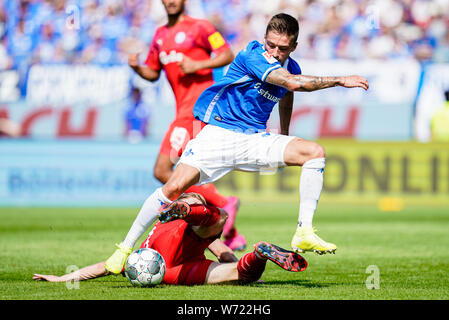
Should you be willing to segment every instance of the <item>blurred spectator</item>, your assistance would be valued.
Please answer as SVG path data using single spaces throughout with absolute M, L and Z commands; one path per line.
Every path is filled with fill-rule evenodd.
M 117 40 L 125 36 L 129 30 L 129 23 L 123 13 L 123 9 L 122 5 L 118 2 L 112 2 L 108 4 L 106 9 L 107 15 L 103 18 L 101 27 L 102 29 L 102 35 L 108 47 L 114 48 Z
M 433 115 L 431 124 L 432 140 L 438 142 L 449 142 L 449 90 L 445 92 L 446 103 Z
M 126 113 L 126 130 L 125 134 L 129 142 L 133 143 L 137 143 L 141 141 L 148 134 L 147 129 L 150 116 L 149 106 L 142 101 L 142 94 L 140 89 L 134 86 L 131 93 L 131 104 L 129 108 Z
M 98 23 L 91 26 L 88 31 L 87 38 L 82 51 L 81 52 L 80 63 L 91 63 L 98 64 L 104 66 L 110 65 L 114 64 L 116 55 L 115 41 L 111 41 L 103 36 L 102 28 L 101 24 Z
M 46 23 L 42 25 L 40 32 L 37 36 L 37 45 L 34 51 L 33 56 L 33 62 L 49 64 L 54 63 L 59 61 L 61 62 L 65 59 L 60 53 L 58 56 L 58 52 L 60 44 L 60 37 L 55 35 L 52 23 Z
M 21 69 L 23 65 L 25 68 L 30 60 L 31 55 L 35 47 L 35 42 L 32 36 L 31 30 L 28 29 L 25 19 L 20 19 L 18 22 L 16 27 L 11 34 L 8 35 L 8 41 L 9 39 L 8 48 L 9 52 L 13 58 L 14 64 L 14 68 Z
M 301 27 L 298 50 L 294 53 L 298 58 L 319 59 L 363 59 L 367 58 L 392 59 L 411 57 L 428 62 L 449 62 L 449 1 L 445 0 L 192 0 L 187 3 L 190 15 L 211 20 L 226 38 L 236 52 L 244 48 L 250 40 L 263 40 L 264 31 L 262 27 L 273 14 L 282 11 L 298 17 Z M 23 77 L 32 63 L 91 63 L 107 66 L 126 63 L 126 54 L 137 47 L 148 46 L 156 27 L 165 22 L 165 15 L 160 0 L 22 0 L 14 1 L 0 0 L 0 69 L 17 69 Z M 80 19 L 74 24 L 72 19 Z
M 13 63 L 12 59 L 9 55 L 7 51 L 7 47 L 6 47 L 4 39 L 0 40 L 0 70 L 11 69 L 12 69 Z
M 445 36 L 441 39 L 440 40 L 434 54 L 434 61 L 438 63 L 449 62 L 449 27 L 447 30 L 446 28 Z

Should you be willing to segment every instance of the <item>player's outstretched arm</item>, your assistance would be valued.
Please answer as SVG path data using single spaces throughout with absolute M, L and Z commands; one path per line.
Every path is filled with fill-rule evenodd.
M 104 276 L 109 275 L 109 273 L 104 266 L 105 262 L 101 262 L 96 264 L 85 267 L 74 272 L 63 275 L 62 276 L 50 275 L 34 274 L 33 277 L 34 280 L 42 281 L 57 282 L 76 281 L 80 281 L 92 279 Z
M 208 248 L 217 258 L 220 263 L 222 263 L 237 262 L 238 260 L 231 249 L 224 244 L 220 239 L 216 239 L 215 241 L 210 244 Z
M 368 91 L 369 86 L 368 81 L 363 77 L 355 75 L 338 77 L 326 77 L 302 75 L 293 75 L 283 68 L 279 68 L 270 72 L 266 78 L 266 82 L 283 87 L 291 91 L 304 91 L 308 92 L 332 87 L 339 86 L 350 88 L 358 87 Z
M 128 54 L 128 65 L 140 76 L 145 79 L 152 82 L 158 80 L 160 75 L 160 72 L 152 69 L 145 65 L 140 65 L 139 62 L 139 53 Z

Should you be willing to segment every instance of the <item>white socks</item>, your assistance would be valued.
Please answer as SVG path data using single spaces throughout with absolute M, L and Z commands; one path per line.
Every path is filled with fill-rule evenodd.
M 165 203 L 169 203 L 172 201 L 165 197 L 162 191 L 162 188 L 157 188 L 155 192 L 148 197 L 144 203 L 138 214 L 125 239 L 122 243 L 123 244 L 128 247 L 133 248 L 135 244 L 140 237 L 157 218 L 159 208 Z
M 323 185 L 323 173 L 325 165 L 325 158 L 315 158 L 307 161 L 303 164 L 300 179 L 299 189 L 300 193 L 300 202 L 298 222 L 298 227 L 312 227 L 313 216 L 317 207 Z

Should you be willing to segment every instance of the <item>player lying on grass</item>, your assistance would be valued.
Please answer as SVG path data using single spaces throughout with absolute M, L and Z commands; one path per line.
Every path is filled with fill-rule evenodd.
M 210 183 L 218 180 L 233 170 L 256 172 L 262 170 L 290 166 L 302 166 L 299 184 L 300 204 L 296 231 L 291 240 L 291 246 L 294 251 L 300 252 L 333 253 L 338 247 L 334 244 L 323 240 L 316 233 L 312 223 L 323 186 L 323 174 L 325 166 L 325 150 L 320 144 L 289 135 L 289 126 L 293 107 L 294 91 L 313 91 L 337 86 L 367 90 L 369 86 L 367 79 L 356 75 L 350 76 L 326 77 L 302 75 L 298 63 L 289 56 L 296 49 L 299 30 L 298 20 L 288 14 L 277 14 L 269 22 L 265 32 L 264 43 L 253 41 L 239 53 L 230 66 L 225 76 L 202 93 L 196 103 L 193 112 L 196 118 L 207 124 L 195 138 L 189 141 L 174 172 L 163 186 L 157 189 L 148 197 L 125 238 L 118 246 L 118 248 L 106 262 L 106 268 L 117 275 L 121 270 L 136 241 L 157 218 L 158 211 L 162 204 L 169 203 L 185 192 L 190 186 Z M 281 134 L 267 132 L 267 122 L 274 107 L 278 102 L 279 108 Z
M 151 248 L 159 252 L 163 257 L 166 264 L 166 272 L 162 283 L 178 285 L 195 285 L 234 282 L 243 284 L 257 281 L 264 271 L 267 260 L 271 261 L 288 271 L 299 272 L 305 270 L 307 266 L 306 260 L 298 254 L 281 248 L 263 241 L 256 244 L 255 249 L 238 260 L 231 249 L 219 239 L 227 218 L 227 212 L 215 206 L 208 205 L 201 195 L 193 193 L 186 193 L 172 203 L 161 208 L 158 221 L 142 244 L 140 248 Z M 113 274 L 105 269 L 105 262 L 101 262 L 62 276 L 34 274 L 33 279 L 54 282 L 62 282 L 76 280 L 86 280 Z M 206 258 L 204 252 L 207 247 L 217 258 L 219 263 Z

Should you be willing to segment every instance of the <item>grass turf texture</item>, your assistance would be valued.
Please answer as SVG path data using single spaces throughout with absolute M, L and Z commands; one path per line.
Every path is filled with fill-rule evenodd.
M 309 263 L 308 269 L 301 273 L 287 272 L 269 262 L 262 278 L 265 282 L 242 286 L 233 285 L 177 286 L 160 285 L 154 288 L 135 288 L 122 276 L 112 276 L 79 283 L 79 289 L 68 289 L 65 283 L 35 282 L 32 278 L 33 273 L 52 274 L 63 274 L 70 265 L 81 267 L 106 259 L 114 250 L 113 244 L 123 238 L 137 213 L 137 209 L 75 208 L 0 208 L 0 300 L 19 299 L 202 299 L 259 299 L 282 300 L 323 299 L 448 299 L 449 248 L 449 216 L 445 207 L 409 207 L 400 212 L 382 212 L 370 206 L 320 204 L 314 223 L 323 239 L 336 243 L 338 247 L 336 255 L 319 256 L 309 253 L 304 255 Z M 297 218 L 297 204 L 293 202 L 283 203 L 259 203 L 247 201 L 242 203 L 237 222 L 238 229 L 247 237 L 249 245 L 246 252 L 253 249 L 251 245 L 263 239 L 288 249 Z M 366 273 L 368 266 L 376 265 L 379 271 L 380 289 L 368 290 L 365 281 L 372 273 Z M 237 253 L 240 258 L 245 253 Z

